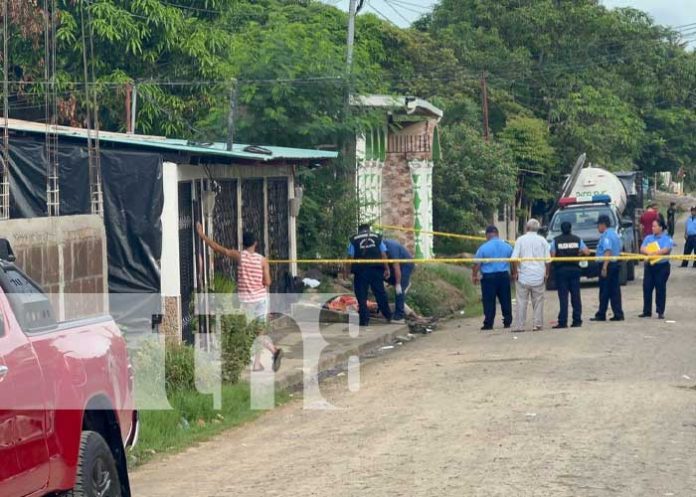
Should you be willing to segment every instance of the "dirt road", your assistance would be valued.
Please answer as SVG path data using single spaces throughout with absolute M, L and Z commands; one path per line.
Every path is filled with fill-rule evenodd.
M 583 288 L 586 326 L 580 330 L 527 333 L 516 336 L 500 330 L 487 334 L 479 333 L 480 319 L 453 321 L 433 335 L 410 344 L 390 356 L 363 366 L 361 391 L 352 394 L 338 378 L 322 387 L 326 398 L 343 409 L 332 411 L 303 410 L 299 401 L 263 416 L 258 422 L 230 432 L 189 451 L 148 465 L 133 474 L 134 497 L 321 496 L 574 496 L 696 496 L 696 269 L 674 267 L 670 281 L 667 318 L 675 323 L 637 319 L 642 303 L 640 279 L 623 290 L 627 322 L 593 324 L 588 321 L 596 306 L 596 285 Z M 547 293 L 547 323 L 554 319 L 557 307 L 555 294 Z

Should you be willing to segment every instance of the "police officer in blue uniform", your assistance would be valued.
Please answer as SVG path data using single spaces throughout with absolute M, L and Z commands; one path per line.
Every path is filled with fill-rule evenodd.
M 622 307 L 622 299 L 620 283 L 620 263 L 616 260 L 607 259 L 600 262 L 599 297 L 599 309 L 591 321 L 607 321 L 606 315 L 610 302 L 614 316 L 609 320 L 614 321 L 624 321 L 624 313 Z M 622 247 L 622 241 L 615 229 L 611 227 L 611 219 L 606 214 L 598 217 L 598 230 L 601 234 L 597 249 L 597 257 L 617 257 L 621 255 Z
M 384 285 L 384 280 L 389 279 L 390 273 L 386 254 L 387 250 L 381 236 L 371 231 L 369 224 L 364 224 L 359 227 L 358 233 L 352 237 L 348 246 L 348 256 L 356 261 L 363 260 L 383 260 L 383 263 L 350 264 L 350 269 L 354 276 L 354 289 L 359 308 L 360 326 L 369 326 L 370 314 L 367 302 L 369 289 L 371 288 L 377 302 L 380 311 L 387 320 L 391 322 L 392 316 L 389 306 L 387 294 Z
M 496 298 L 500 303 L 504 328 L 510 328 L 513 320 L 512 309 L 510 267 L 510 262 L 482 262 L 474 265 L 472 275 L 474 284 L 481 283 L 482 297 L 484 312 L 484 321 L 482 331 L 493 330 L 496 313 Z M 476 259 L 510 259 L 513 249 L 508 243 L 500 239 L 497 227 L 489 226 L 486 230 L 487 241 L 479 247 L 475 255 Z
M 553 263 L 554 275 L 559 298 L 560 307 L 557 324 L 553 329 L 564 329 L 568 327 L 568 300 L 569 294 L 573 310 L 571 327 L 577 328 L 582 326 L 582 307 L 580 281 L 581 271 L 578 261 L 558 261 Z M 552 257 L 565 258 L 577 257 L 589 254 L 589 250 L 582 239 L 572 233 L 572 226 L 570 222 L 563 222 L 561 226 L 562 234 L 556 237 L 551 243 L 550 250 Z
M 691 207 L 690 216 L 686 222 L 684 256 L 689 256 L 693 253 L 696 253 L 696 206 Z M 688 267 L 688 260 L 684 259 L 682 262 L 681 267 Z M 696 258 L 693 262 L 692 267 L 696 268 Z
M 407 293 L 410 287 L 410 282 L 411 276 L 415 268 L 415 264 L 408 262 L 392 262 L 396 260 L 412 260 L 413 257 L 406 247 L 397 241 L 392 239 L 385 239 L 384 243 L 387 250 L 387 254 L 389 261 L 390 275 L 386 282 L 394 287 L 395 291 L 395 308 L 392 321 L 394 323 L 401 324 L 405 322 L 405 302 Z
M 652 302 L 653 290 L 655 294 L 656 310 L 659 319 L 663 319 L 666 305 L 666 289 L 671 270 L 671 264 L 668 258 L 654 260 L 648 259 L 645 264 L 643 287 L 643 294 L 644 300 L 643 313 L 638 316 L 646 319 L 652 316 Z M 674 243 L 671 237 L 666 232 L 667 226 L 663 219 L 654 220 L 652 229 L 653 234 L 646 237 L 641 247 L 641 253 L 650 256 L 669 255 L 674 247 Z M 653 246 L 660 247 L 656 253 L 652 251 Z

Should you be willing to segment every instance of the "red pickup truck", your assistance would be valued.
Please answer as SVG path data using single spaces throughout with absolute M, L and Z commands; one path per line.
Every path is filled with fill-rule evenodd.
M 125 448 L 135 443 L 138 431 L 138 420 L 132 397 L 133 377 L 125 341 L 113 320 L 109 316 L 56 323 L 49 299 L 35 282 L 8 260 L 0 261 L 0 497 L 18 497 L 52 495 L 76 497 L 130 497 Z

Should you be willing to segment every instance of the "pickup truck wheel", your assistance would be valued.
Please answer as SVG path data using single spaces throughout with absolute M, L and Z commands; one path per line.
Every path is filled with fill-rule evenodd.
M 99 433 L 85 430 L 82 434 L 75 486 L 73 490 L 67 493 L 65 497 L 122 497 L 121 486 L 118 472 L 113 454 L 103 437 Z

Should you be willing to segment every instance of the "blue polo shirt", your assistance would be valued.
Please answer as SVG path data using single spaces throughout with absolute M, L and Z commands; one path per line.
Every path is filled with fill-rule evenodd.
M 387 255 L 389 259 L 399 260 L 414 259 L 410 253 L 405 247 L 395 240 L 388 239 L 383 242 L 386 247 Z M 414 268 L 414 263 L 400 263 L 400 267 L 410 270 Z
M 645 247 L 651 243 L 655 242 L 659 245 L 660 249 L 664 249 L 669 248 L 671 253 L 672 248 L 674 247 L 674 243 L 671 237 L 666 233 L 664 233 L 659 236 L 652 234 L 647 236 L 642 243 L 642 247 Z M 669 263 L 669 259 L 660 259 L 653 264 L 660 264 Z
M 507 242 L 503 241 L 496 237 L 489 240 L 480 246 L 475 255 L 475 258 L 479 259 L 500 258 L 511 258 L 514 249 Z M 510 262 L 484 262 L 480 264 L 480 269 L 482 274 L 488 274 L 502 272 L 508 272 L 510 269 Z
M 689 236 L 696 236 L 696 217 L 692 216 L 691 216 L 687 219 L 686 224 L 686 235 Z
M 621 239 L 614 228 L 608 228 L 600 237 L 597 248 L 597 258 L 604 257 L 606 251 L 611 251 L 611 256 L 620 256 L 621 254 L 623 244 Z

